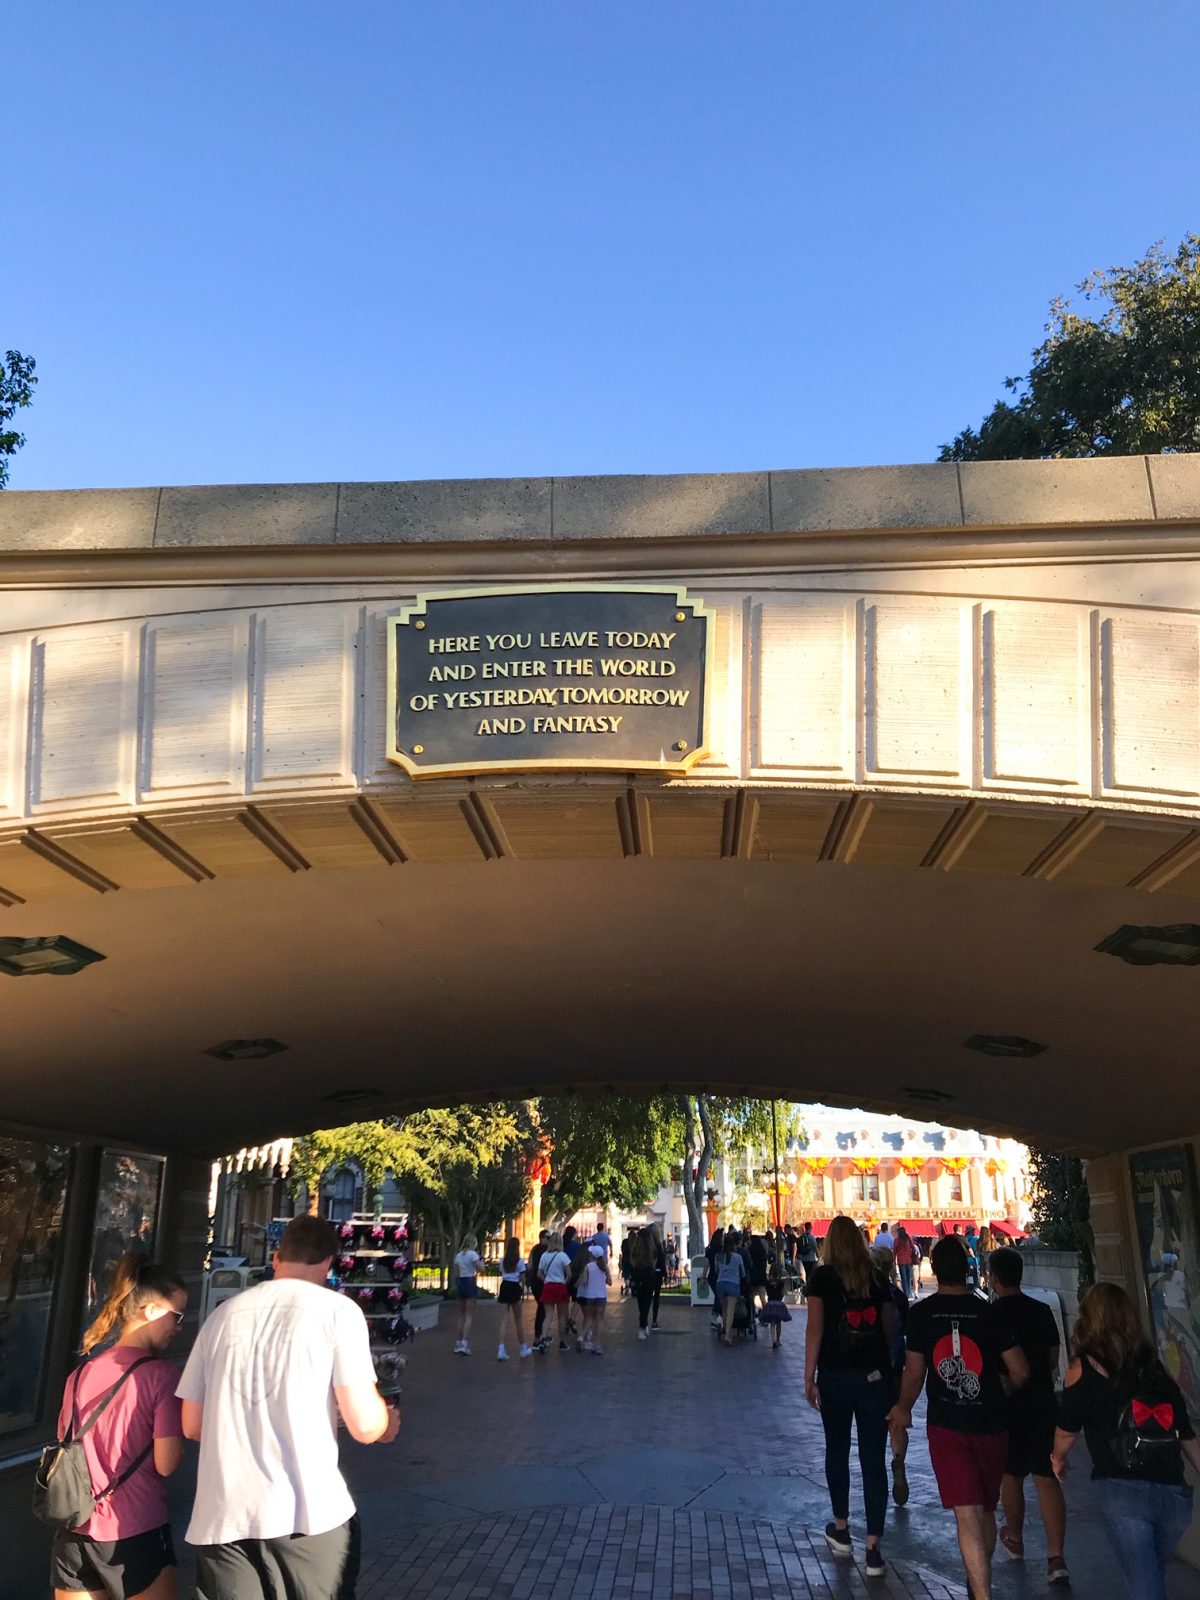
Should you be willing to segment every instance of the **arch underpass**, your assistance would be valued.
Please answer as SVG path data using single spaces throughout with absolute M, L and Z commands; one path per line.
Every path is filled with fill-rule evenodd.
M 1063 816 L 1020 803 L 714 790 L 688 797 L 634 789 L 450 795 L 382 805 L 360 799 L 218 812 L 184 829 L 165 819 L 112 836 L 101 858 L 112 883 L 183 839 L 195 882 L 160 855 L 175 885 L 53 893 L 66 856 L 39 856 L 40 828 L 21 845 L 47 890 L 0 913 L 0 933 L 66 934 L 106 958 L 71 977 L 5 984 L 4 1097 L 35 1124 L 211 1154 L 324 1123 L 412 1104 L 611 1085 L 637 1090 L 697 1083 L 900 1111 L 936 1104 L 944 1117 L 1091 1154 L 1169 1137 L 1194 1092 L 1194 978 L 1186 969 L 1130 966 L 1094 948 L 1123 925 L 1185 923 L 1199 911 L 1180 860 L 1192 850 L 1192 835 L 1140 814 Z M 236 1039 L 271 1039 L 286 1048 L 261 1060 L 219 1060 L 207 1052 Z M 967 1044 L 974 1037 L 1028 1040 L 1036 1053 L 1001 1060 Z M 55 839 L 82 865 L 90 835 Z M 336 864 L 357 848 L 359 865 Z
M 106 1229 L 116 1233 L 109 1169 L 166 1175 L 148 1201 L 157 1246 L 196 1279 L 206 1250 L 209 1157 L 248 1144 L 406 1106 L 554 1090 L 704 1085 L 919 1114 L 1030 1139 L 1087 1156 L 1100 1270 L 1135 1287 L 1143 1283 L 1128 1155 L 1156 1147 L 1193 1152 L 1200 1125 L 1193 1047 L 1198 974 L 1187 969 L 1200 907 L 1200 462 L 1165 457 L 668 478 L 158 489 L 0 495 L 0 981 L 0 1140 L 53 1274 L 37 1291 L 26 1410 L 0 1414 L 0 1459 L 40 1441 Z M 666 633 L 702 621 L 705 738 L 672 728 L 654 760 L 559 760 L 553 772 L 494 765 L 414 779 L 426 751 L 389 679 L 388 630 L 423 628 L 440 596 L 474 605 L 483 590 L 667 607 L 654 661 L 667 660 Z M 55 977 L 20 971 L 24 940 L 62 936 L 102 959 Z M 1155 964 L 1132 964 L 1096 947 L 1132 927 Z M 575 623 L 551 634 L 583 649 Z M 607 718 L 587 733 L 618 739 Z

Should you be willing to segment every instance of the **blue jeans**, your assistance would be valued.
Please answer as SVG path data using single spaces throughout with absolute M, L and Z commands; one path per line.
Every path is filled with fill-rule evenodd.
M 888 1439 L 886 1417 L 894 1398 L 891 1374 L 885 1371 L 873 1375 L 861 1370 L 818 1370 L 817 1383 L 821 1401 L 821 1416 L 825 1437 L 825 1470 L 834 1519 L 848 1519 L 850 1492 L 850 1456 L 852 1424 L 856 1424 L 866 1515 L 866 1531 L 869 1536 L 883 1535 L 888 1493 L 886 1458 Z
M 901 1263 L 898 1268 L 901 1288 L 907 1298 L 912 1299 L 913 1277 L 913 1267 L 911 1263 Z
M 1132 1600 L 1166 1600 L 1165 1571 L 1168 1559 L 1192 1521 L 1192 1491 L 1188 1488 L 1137 1480 L 1101 1479 L 1101 1499 L 1108 1530 Z

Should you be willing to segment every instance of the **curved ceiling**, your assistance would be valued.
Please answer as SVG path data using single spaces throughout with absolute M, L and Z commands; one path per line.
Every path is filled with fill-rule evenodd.
M 196 881 L 176 870 L 173 887 L 48 889 L 0 912 L 0 935 L 68 934 L 106 957 L 73 977 L 0 978 L 3 1026 L 2 1116 L 17 1123 L 212 1153 L 405 1105 L 568 1088 L 706 1085 L 925 1114 L 1091 1153 L 1154 1142 L 1197 1124 L 1194 1030 L 1200 970 L 1126 965 L 1094 949 L 1122 923 L 1181 923 L 1199 916 L 1191 834 L 1163 836 L 1156 821 L 1105 813 L 1045 818 L 1045 808 L 948 806 L 948 802 L 786 797 L 789 811 L 741 790 L 667 822 L 637 792 L 523 796 L 538 817 L 511 812 L 498 846 L 464 797 L 422 801 L 454 810 L 469 848 L 387 863 L 375 843 L 376 870 L 341 863 L 327 833 L 323 862 L 297 819 L 258 817 L 264 839 L 233 819 L 274 870 L 244 876 L 232 856 Z M 1046 1047 L 1031 1059 L 995 1060 L 965 1046 L 972 1034 L 1020 1035 Z M 221 1062 L 204 1051 L 228 1039 L 267 1037 L 288 1047 L 265 1060 Z M 526 837 L 560 845 L 553 859 L 513 845 Z M 945 1094 L 932 1110 L 909 1090 Z

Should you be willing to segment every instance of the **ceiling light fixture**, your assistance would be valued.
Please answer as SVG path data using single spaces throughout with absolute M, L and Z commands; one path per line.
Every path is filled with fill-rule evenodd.
M 911 1086 L 904 1086 L 901 1093 L 913 1100 L 926 1103 L 936 1103 L 950 1100 L 956 1097 L 952 1093 L 931 1087 Z
M 1164 926 L 1123 925 L 1096 946 L 1095 951 L 1115 956 L 1128 964 L 1143 966 L 1163 964 L 1172 965 L 1200 965 L 1200 924 L 1181 924 Z
M 65 936 L 60 935 L 39 937 L 0 937 L 0 973 L 12 976 L 51 975 L 71 975 L 92 964 L 106 959 L 104 955 Z
M 362 1101 L 382 1098 L 382 1092 L 375 1088 L 349 1088 L 332 1092 L 321 1098 L 327 1102 L 338 1104 L 348 1104 L 357 1103 Z
M 992 1057 L 1014 1059 L 1028 1059 L 1043 1053 L 1047 1047 L 1039 1042 L 1021 1036 L 1011 1035 L 996 1035 L 976 1033 L 964 1041 L 964 1046 Z
M 203 1052 L 219 1060 L 228 1061 L 259 1060 L 284 1051 L 289 1047 L 271 1037 L 259 1039 L 231 1039 L 209 1048 Z

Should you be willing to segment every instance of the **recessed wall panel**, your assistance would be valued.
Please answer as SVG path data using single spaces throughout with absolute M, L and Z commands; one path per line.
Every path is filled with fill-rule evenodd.
M 752 775 L 766 777 L 788 773 L 801 777 L 844 779 L 853 778 L 853 662 L 854 610 L 851 601 L 823 598 L 793 602 L 765 600 L 754 609 L 752 716 Z
M 985 783 L 1087 788 L 1091 773 L 1087 614 L 1075 608 L 1012 604 L 984 607 L 982 618 L 982 711 L 983 775 Z
M 943 783 L 969 783 L 972 716 L 970 689 L 969 612 L 964 605 L 949 603 L 864 601 L 863 731 L 866 774 L 883 780 L 931 778 Z
M 169 620 L 147 624 L 145 635 L 144 700 L 141 791 L 144 800 L 239 793 L 244 789 L 249 620 L 244 616 L 232 618 Z
M 709 687 L 708 727 L 710 755 L 696 765 L 695 772 L 717 776 L 739 777 L 743 766 L 743 738 L 742 607 L 736 602 L 712 606 L 715 613 L 715 640 Z
M 1200 633 L 1195 620 L 1113 614 L 1101 619 L 1101 666 L 1103 686 L 1102 766 L 1104 788 L 1121 794 L 1192 795 L 1200 792 Z
M 254 725 L 254 789 L 285 787 L 312 780 L 349 784 L 353 781 L 353 725 L 357 608 L 283 607 L 261 613 L 256 620 L 257 677 Z
M 28 640 L 1 639 L 0 644 L 0 818 L 20 814 L 24 808 L 25 731 L 29 661 Z
M 398 600 L 379 609 L 367 608 L 363 625 L 364 675 L 365 686 L 361 752 L 359 758 L 364 787 L 408 785 L 410 781 L 401 769 L 387 760 L 387 617 L 398 614 L 406 601 Z
M 130 627 L 50 632 L 34 639 L 30 713 L 30 808 L 33 813 L 129 803 L 132 797 L 136 750 L 137 683 L 135 633 Z

